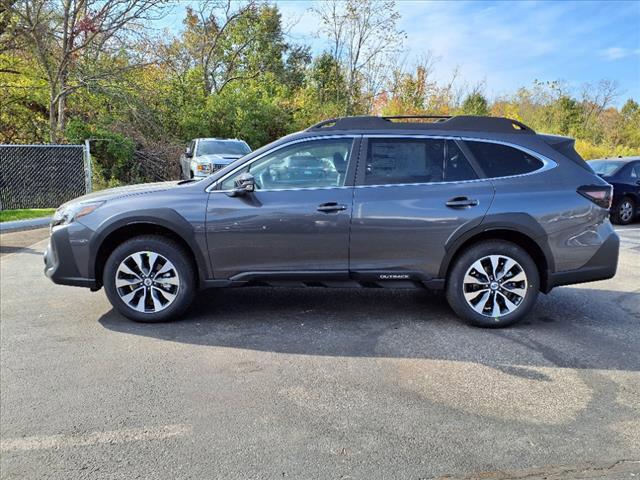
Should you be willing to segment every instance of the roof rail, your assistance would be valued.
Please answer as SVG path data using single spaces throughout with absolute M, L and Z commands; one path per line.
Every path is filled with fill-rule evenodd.
M 449 115 L 396 115 L 394 116 L 382 116 L 380 117 L 389 120 L 415 119 L 426 119 L 430 120 L 443 121 L 453 117 Z
M 310 127 L 305 131 L 314 131 L 322 129 L 341 130 L 349 130 L 353 129 L 370 130 L 405 129 L 467 131 L 477 131 L 497 133 L 509 133 L 536 134 L 534 130 L 519 121 L 502 117 L 470 116 L 465 115 L 457 116 L 429 115 L 402 115 L 400 116 L 362 116 L 342 117 L 325 120 Z M 408 122 L 396 120 L 413 120 L 418 119 L 436 120 L 429 122 Z

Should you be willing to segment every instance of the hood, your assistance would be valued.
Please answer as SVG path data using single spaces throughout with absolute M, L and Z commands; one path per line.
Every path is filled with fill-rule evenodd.
M 210 154 L 208 155 L 204 155 L 198 156 L 193 158 L 194 161 L 203 163 L 206 162 L 218 164 L 228 164 L 244 156 L 240 154 Z
M 107 189 L 94 192 L 76 198 L 63 204 L 62 206 L 74 203 L 86 202 L 103 201 L 133 195 L 143 194 L 156 191 L 166 190 L 175 187 L 180 181 L 168 181 L 166 182 L 161 182 L 131 185 Z

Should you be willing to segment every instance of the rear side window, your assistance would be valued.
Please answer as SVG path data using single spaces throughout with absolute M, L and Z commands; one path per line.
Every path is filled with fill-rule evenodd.
M 404 184 L 470 180 L 478 178 L 475 172 L 464 155 L 453 140 L 437 139 L 394 138 L 392 139 L 370 139 L 366 163 L 364 184 L 369 185 Z
M 475 141 L 465 141 L 465 143 L 471 151 L 473 155 L 487 177 L 500 177 L 524 174 L 532 172 L 541 168 L 543 164 L 540 160 L 532 156 L 521 150 L 505 145 L 494 143 Z

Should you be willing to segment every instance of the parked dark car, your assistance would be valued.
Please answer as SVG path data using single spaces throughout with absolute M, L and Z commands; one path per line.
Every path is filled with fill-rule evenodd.
M 637 218 L 640 213 L 640 157 L 627 157 L 621 158 L 592 160 L 588 162 L 592 169 L 601 177 L 613 186 L 613 199 L 611 211 L 611 218 L 614 223 L 625 225 L 631 223 Z
M 103 285 L 114 308 L 133 320 L 151 322 L 173 319 L 184 313 L 199 289 L 257 285 L 445 289 L 449 304 L 459 316 L 478 326 L 505 326 L 522 318 L 533 306 L 539 291 L 547 293 L 557 286 L 610 278 L 616 273 L 619 240 L 608 218 L 613 188 L 598 176 L 574 150 L 572 139 L 538 134 L 520 122 L 503 118 L 459 116 L 429 122 L 396 117 L 349 117 L 325 121 L 254 151 L 202 180 L 140 185 L 95 193 L 60 206 L 53 219 L 50 242 L 45 254 L 45 273 L 56 283 L 100 289 Z M 314 166 L 322 165 L 335 174 L 322 176 L 315 166 L 307 175 L 297 162 L 282 160 L 300 157 L 313 158 Z

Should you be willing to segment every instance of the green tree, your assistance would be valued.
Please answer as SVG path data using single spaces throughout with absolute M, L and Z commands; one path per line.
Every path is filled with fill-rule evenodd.
M 464 114 L 485 116 L 490 113 L 489 106 L 487 99 L 479 92 L 475 91 L 466 96 L 462 104 L 461 110 Z
M 102 55 L 120 51 L 130 38 L 131 27 L 154 18 L 159 14 L 163 0 L 63 0 L 59 1 L 37 0 L 20 0 L 6 3 L 7 11 L 15 20 L 15 32 L 21 41 L 20 48 L 36 61 L 47 82 L 49 92 L 49 138 L 52 143 L 58 143 L 65 128 L 67 101 L 70 95 L 95 83 L 112 78 L 120 72 L 115 64 L 106 69 L 96 69 L 102 63 L 94 61 Z M 127 63 L 126 67 L 131 68 L 133 63 Z

